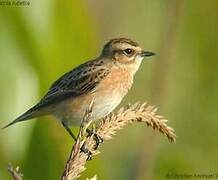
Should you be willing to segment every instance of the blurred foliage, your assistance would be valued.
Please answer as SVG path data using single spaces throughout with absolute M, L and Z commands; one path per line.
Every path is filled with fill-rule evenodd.
M 169 144 L 165 138 L 143 126 L 136 126 L 128 127 L 119 133 L 116 138 L 104 144 L 100 155 L 88 163 L 88 168 L 81 178 L 90 177 L 97 174 L 99 179 L 165 179 L 168 172 L 209 174 L 218 172 L 218 143 L 216 138 L 218 123 L 217 119 L 218 115 L 217 107 L 218 97 L 218 55 L 216 51 L 218 44 L 218 10 L 218 2 L 214 0 L 209 1 L 199 0 L 190 1 L 186 0 L 180 1 L 165 0 L 107 1 L 88 0 L 80 1 L 44 1 L 32 1 L 29 7 L 14 7 L 0 6 L 0 80 L 1 84 L 0 93 L 1 99 L 0 104 L 1 126 L 6 124 L 39 100 L 54 80 L 67 71 L 90 58 L 94 58 L 100 51 L 105 41 L 114 37 L 128 37 L 137 41 L 146 49 L 157 52 L 157 56 L 143 63 L 135 79 L 135 84 L 121 105 L 136 101 L 147 101 L 158 106 L 161 113 L 170 120 L 169 124 L 176 129 L 178 137 L 176 144 Z M 20 166 L 26 179 L 36 180 L 41 179 L 52 180 L 60 177 L 72 145 L 72 140 L 59 123 L 55 122 L 51 116 L 34 121 L 25 122 L 0 132 L 0 179 L 10 179 L 6 171 L 7 163 L 11 162 Z M 79 130 L 73 126 L 74 131 Z

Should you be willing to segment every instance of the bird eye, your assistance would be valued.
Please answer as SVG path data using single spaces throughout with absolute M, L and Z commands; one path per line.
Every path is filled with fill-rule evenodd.
M 133 50 L 129 48 L 128 48 L 124 50 L 125 54 L 128 55 L 132 54 Z

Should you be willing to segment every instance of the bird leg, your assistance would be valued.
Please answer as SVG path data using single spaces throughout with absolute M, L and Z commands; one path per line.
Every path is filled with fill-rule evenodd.
M 80 149 L 80 151 L 86 154 L 87 156 L 87 160 L 91 160 L 92 158 L 92 152 L 88 150 L 85 146 L 85 145 L 84 143 Z M 75 141 L 76 143 L 77 139 L 71 130 L 66 123 L 62 122 L 63 127 L 65 128 L 70 135 Z M 91 132 L 90 130 L 89 132 Z
M 62 122 L 63 127 L 65 128 L 70 135 L 74 140 L 76 143 L 77 139 L 76 136 L 75 136 L 69 127 L 66 123 Z

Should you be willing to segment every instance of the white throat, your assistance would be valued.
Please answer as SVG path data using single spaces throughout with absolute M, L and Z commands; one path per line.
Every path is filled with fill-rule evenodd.
M 129 65 L 133 74 L 135 74 L 138 70 L 144 57 L 142 57 L 139 55 L 135 58 L 135 62 Z

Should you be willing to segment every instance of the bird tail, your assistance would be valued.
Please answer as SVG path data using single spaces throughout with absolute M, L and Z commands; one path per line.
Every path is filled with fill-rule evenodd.
M 43 112 L 43 110 L 38 109 L 38 106 L 37 105 L 33 107 L 21 115 L 13 121 L 8 124 L 1 129 L 4 129 L 16 123 L 23 121 L 29 120 L 36 117 L 42 116 L 46 114 L 47 113 Z

